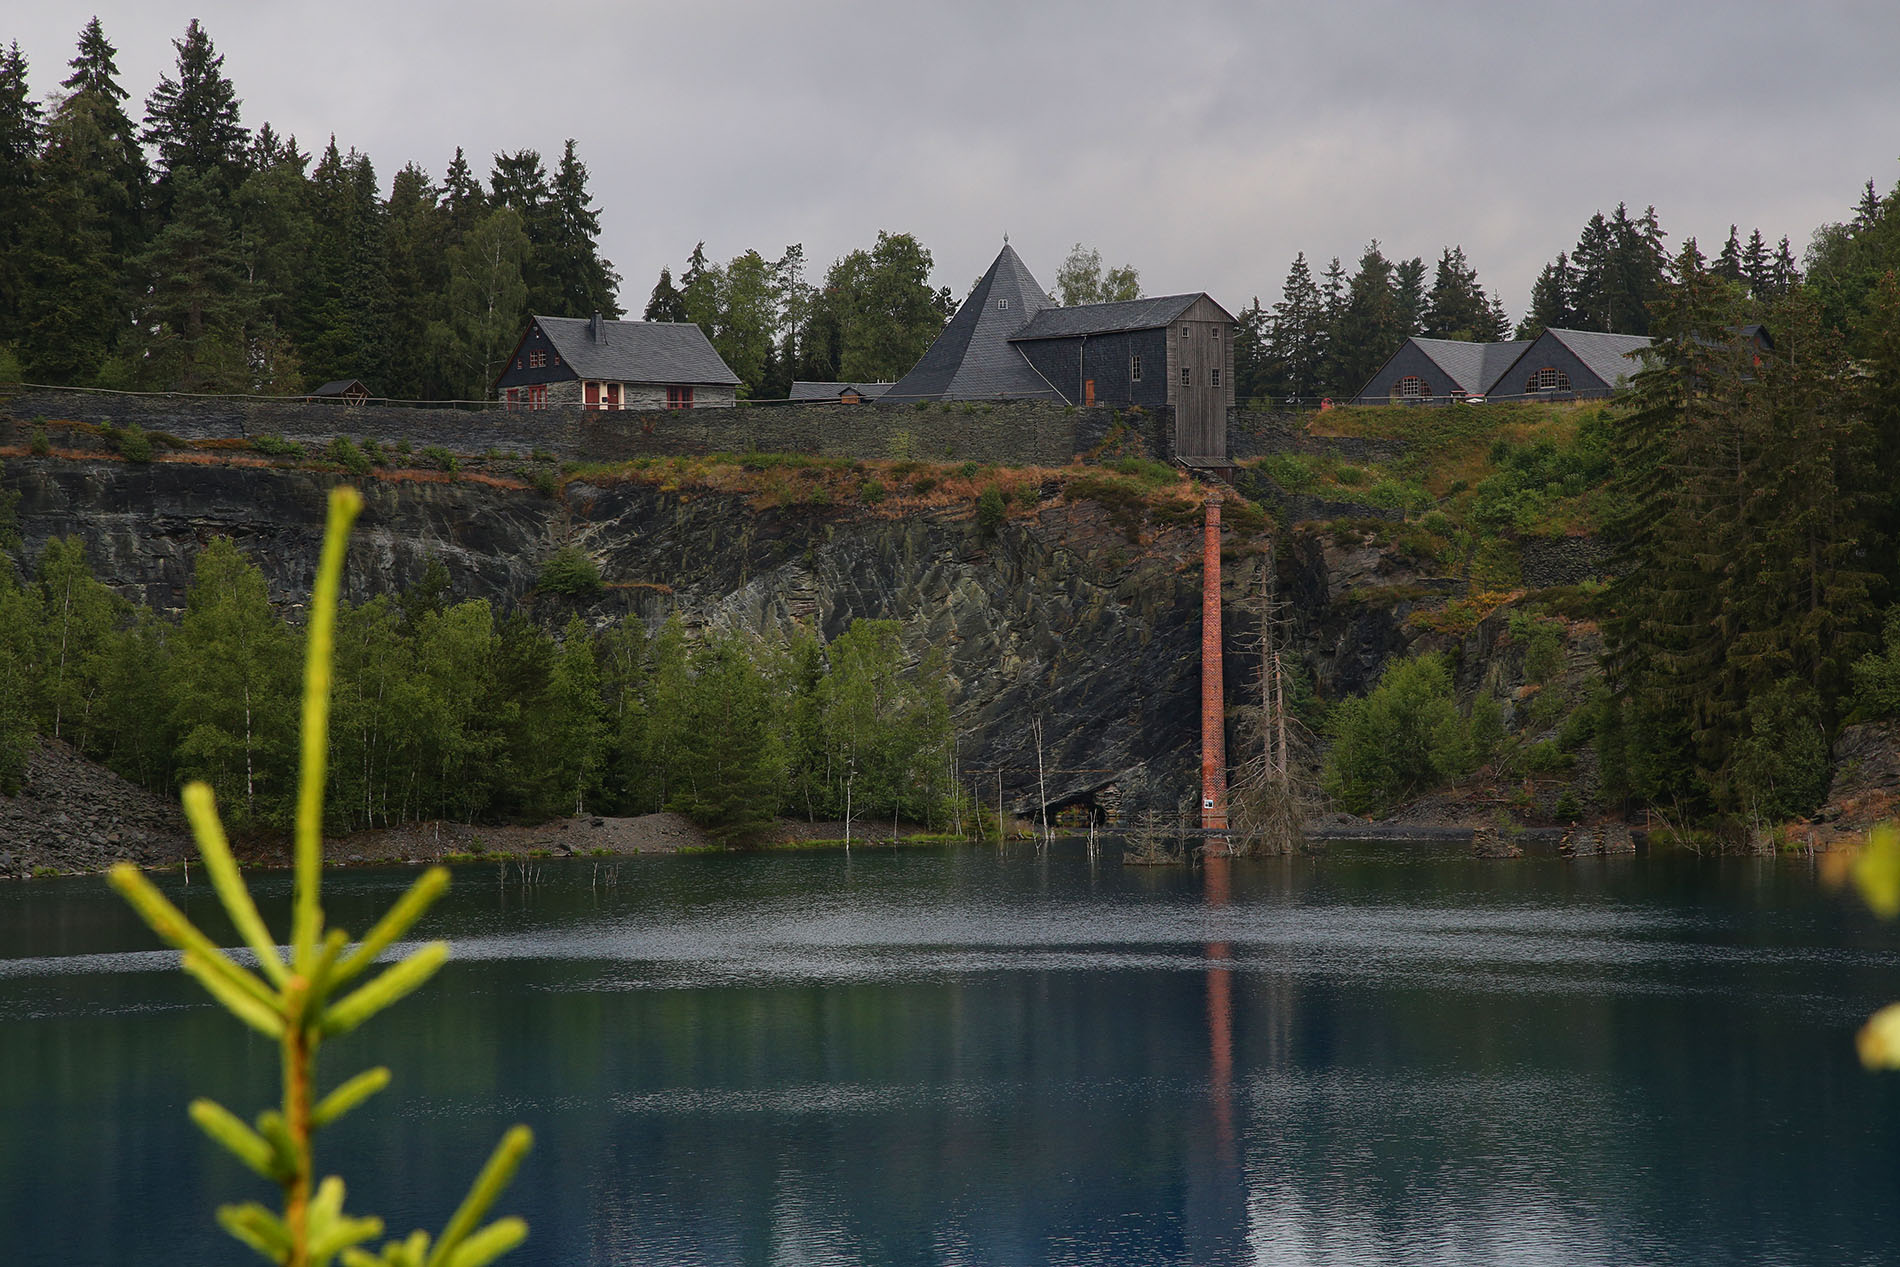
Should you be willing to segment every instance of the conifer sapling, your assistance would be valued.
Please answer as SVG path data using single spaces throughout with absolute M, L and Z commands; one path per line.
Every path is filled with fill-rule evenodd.
M 219 1207 L 217 1218 L 230 1234 L 285 1267 L 326 1267 L 340 1259 L 348 1267 L 483 1267 L 525 1239 L 526 1223 L 513 1216 L 479 1226 L 533 1142 L 526 1126 L 507 1132 L 443 1231 L 434 1238 L 419 1230 L 373 1254 L 359 1247 L 383 1233 L 383 1220 L 344 1213 L 345 1185 L 336 1175 L 315 1179 L 313 1135 L 389 1084 L 390 1073 L 380 1066 L 352 1076 L 320 1099 L 315 1092 L 315 1056 L 323 1040 L 349 1032 L 426 981 L 449 956 L 448 943 L 430 941 L 350 990 L 411 927 L 449 884 L 446 869 L 431 867 L 357 944 L 342 929 L 326 928 L 320 901 L 322 855 L 321 820 L 326 770 L 335 617 L 348 534 L 363 501 L 354 488 L 333 489 L 309 624 L 295 838 L 295 885 L 290 943 L 281 948 L 268 930 L 241 876 L 207 785 L 192 783 L 182 792 L 186 813 L 218 897 L 256 961 L 255 969 L 242 965 L 197 928 L 129 862 L 113 867 L 108 880 L 162 938 L 183 952 L 182 967 L 236 1018 L 274 1040 L 282 1048 L 282 1107 L 261 1111 L 250 1124 L 210 1099 L 197 1099 L 188 1109 L 195 1124 L 247 1166 L 283 1190 L 281 1212 L 254 1202 Z

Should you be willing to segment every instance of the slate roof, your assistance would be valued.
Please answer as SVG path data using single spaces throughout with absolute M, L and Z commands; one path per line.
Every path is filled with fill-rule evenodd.
M 1612 334 L 1602 332 L 1549 329 L 1544 333 L 1560 343 L 1608 386 L 1615 387 L 1620 379 L 1629 380 L 1642 368 L 1641 362 L 1628 355 L 1649 347 L 1653 341 L 1647 336 Z
M 1070 337 L 1157 328 L 1171 323 L 1202 297 L 1199 293 L 1069 307 L 1047 307 L 1036 313 L 1022 330 L 1012 336 L 1012 341 Z
M 1036 314 L 1054 305 L 1013 248 L 1006 244 L 994 262 L 919 362 L 880 398 L 886 402 L 930 400 L 1039 399 L 1058 401 L 1064 399 L 1008 341 Z
M 888 382 L 841 382 L 807 381 L 799 380 L 792 383 L 789 399 L 793 401 L 836 401 L 847 389 L 855 391 L 864 401 L 878 400 L 895 385 Z
M 735 385 L 742 381 L 723 361 L 697 324 L 636 321 L 600 321 L 600 338 L 595 339 L 592 319 L 537 316 L 532 318 L 577 378 L 647 384 Z
M 1448 375 L 1459 388 L 1472 395 L 1483 395 L 1492 388 L 1500 377 L 1530 344 L 1530 340 L 1488 343 L 1414 337 L 1411 342 Z
M 338 380 L 326 383 L 318 387 L 310 394 L 314 397 L 341 397 L 358 391 L 367 397 L 369 389 L 358 380 Z

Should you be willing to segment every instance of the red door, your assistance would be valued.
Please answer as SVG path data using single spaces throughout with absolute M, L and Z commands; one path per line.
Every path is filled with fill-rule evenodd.
M 618 382 L 605 384 L 605 407 L 610 410 L 620 410 L 622 402 L 622 385 Z
M 584 384 L 584 401 L 586 409 L 598 409 L 600 404 L 600 383 L 590 381 Z

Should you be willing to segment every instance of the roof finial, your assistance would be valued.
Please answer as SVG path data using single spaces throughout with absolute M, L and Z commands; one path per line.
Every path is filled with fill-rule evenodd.
M 1006 247 L 1009 243 L 1009 236 L 1006 230 L 1003 234 L 1003 242 Z

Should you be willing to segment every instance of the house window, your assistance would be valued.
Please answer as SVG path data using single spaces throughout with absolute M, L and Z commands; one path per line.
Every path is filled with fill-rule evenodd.
M 1009 306 L 1009 300 L 1005 297 L 999 297 L 997 306 L 999 310 L 1007 310 Z
M 1138 383 L 1142 381 L 1142 363 L 1140 355 L 1131 355 L 1130 366 L 1130 374 L 1131 382 Z
M 1434 393 L 1422 377 L 1415 375 L 1410 375 L 1401 378 L 1394 387 L 1394 394 L 1401 399 L 1429 399 Z
M 1214 387 L 1219 387 L 1221 382 L 1221 371 L 1218 367 L 1210 370 L 1211 376 L 1210 385 Z
M 668 386 L 667 391 L 667 409 L 690 409 L 694 407 L 694 388 L 690 386 Z
M 530 350 L 527 354 L 527 368 L 545 368 L 547 364 L 547 352 L 543 350 Z
M 506 389 L 505 397 L 508 409 L 513 410 L 518 407 L 520 397 L 519 388 L 511 388 Z
M 530 385 L 524 389 L 527 408 L 531 410 L 539 410 L 547 407 L 548 399 L 548 385 L 544 384 Z
M 1572 390 L 1567 373 L 1553 367 L 1546 367 L 1533 372 L 1529 377 L 1526 384 L 1526 392 L 1542 392 L 1549 391 L 1568 392 Z
M 1180 334 L 1183 339 L 1189 338 L 1190 328 L 1188 325 L 1185 324 L 1180 327 Z
M 1211 337 L 1218 340 L 1220 336 L 1220 327 L 1216 324 L 1215 326 L 1211 326 L 1209 332 Z
M 1191 386 L 1192 382 L 1191 367 L 1182 367 L 1180 370 L 1180 381 L 1182 386 Z

